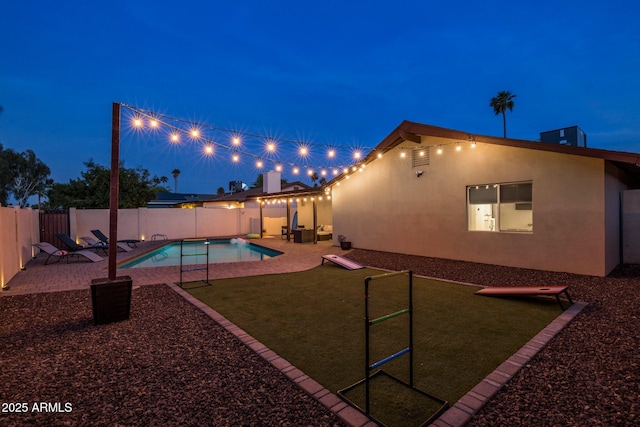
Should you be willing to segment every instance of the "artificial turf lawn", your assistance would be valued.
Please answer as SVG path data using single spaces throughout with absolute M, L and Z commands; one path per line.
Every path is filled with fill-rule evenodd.
M 212 286 L 189 289 L 190 293 L 214 309 L 334 393 L 365 377 L 365 336 L 364 281 L 367 276 L 378 276 L 384 272 L 368 269 L 348 271 L 332 264 L 327 264 L 304 272 L 246 277 L 211 281 Z M 476 287 L 413 277 L 414 341 L 414 382 L 416 387 L 445 400 L 454 403 L 562 312 L 555 300 L 536 298 L 492 298 L 473 295 Z M 369 293 L 370 319 L 376 318 L 408 307 L 408 276 L 403 275 L 370 281 Z M 420 425 L 430 414 L 408 414 L 409 409 L 400 407 L 411 400 L 382 380 L 372 382 L 372 394 L 383 391 L 372 408 L 372 414 L 389 425 Z M 371 362 L 377 361 L 408 346 L 408 315 L 403 315 L 371 326 Z M 408 380 L 408 356 L 402 356 L 383 366 L 383 370 Z M 364 386 L 355 390 L 349 398 L 363 407 Z M 399 411 L 402 415 L 395 419 L 393 413 Z

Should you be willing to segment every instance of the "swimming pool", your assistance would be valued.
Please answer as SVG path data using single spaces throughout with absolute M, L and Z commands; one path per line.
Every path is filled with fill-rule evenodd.
M 118 269 L 171 266 L 179 266 L 182 259 L 182 265 L 207 264 L 207 245 L 209 249 L 209 263 L 221 263 L 247 261 L 260 261 L 280 255 L 280 252 L 252 244 L 243 239 L 232 239 L 230 240 L 199 240 L 182 242 L 182 258 L 181 255 L 181 242 L 171 243 L 120 265 Z

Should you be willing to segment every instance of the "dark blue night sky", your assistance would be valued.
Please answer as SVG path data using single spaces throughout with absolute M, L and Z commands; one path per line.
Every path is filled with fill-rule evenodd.
M 510 2 L 354 1 L 295 2 L 291 1 L 181 1 L 44 2 L 38 1 L 4 2 L 0 9 L 0 104 L 5 108 L 0 118 L 0 142 L 6 148 L 31 149 L 52 169 L 52 178 L 61 183 L 78 177 L 88 159 L 109 166 L 112 102 L 119 102 L 205 125 L 287 140 L 307 141 L 320 152 L 324 144 L 340 148 L 342 153 L 375 146 L 404 119 L 478 134 L 502 136 L 502 119 L 488 106 L 491 98 L 504 89 L 516 94 L 514 111 L 506 115 L 509 137 L 536 140 L 542 131 L 577 125 L 587 133 L 589 147 L 640 153 L 640 3 L 631 0 Z M 236 179 L 252 184 L 260 170 L 247 157 L 235 165 L 222 149 L 207 159 L 192 146 L 172 147 L 162 132 L 140 134 L 127 129 L 122 132 L 121 156 L 127 167 L 141 166 L 172 181 L 171 170 L 180 169 L 180 191 L 210 193 Z M 308 179 L 284 173 L 289 180 Z M 304 162 L 323 164 L 318 157 Z

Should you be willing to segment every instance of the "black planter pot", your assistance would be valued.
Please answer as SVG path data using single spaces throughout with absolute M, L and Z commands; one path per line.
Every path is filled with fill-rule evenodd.
M 94 324 L 106 324 L 125 320 L 129 320 L 131 302 L 132 284 L 132 280 L 130 276 L 121 276 L 112 281 L 107 278 L 93 279 L 91 283 L 91 289 Z
M 347 250 L 351 249 L 351 242 L 349 241 L 343 241 L 339 243 L 342 250 Z

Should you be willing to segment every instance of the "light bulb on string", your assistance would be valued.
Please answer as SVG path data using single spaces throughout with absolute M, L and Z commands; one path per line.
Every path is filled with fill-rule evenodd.
M 276 149 L 276 146 L 274 142 L 272 141 L 268 141 L 266 145 L 266 151 L 270 153 L 274 153 Z

